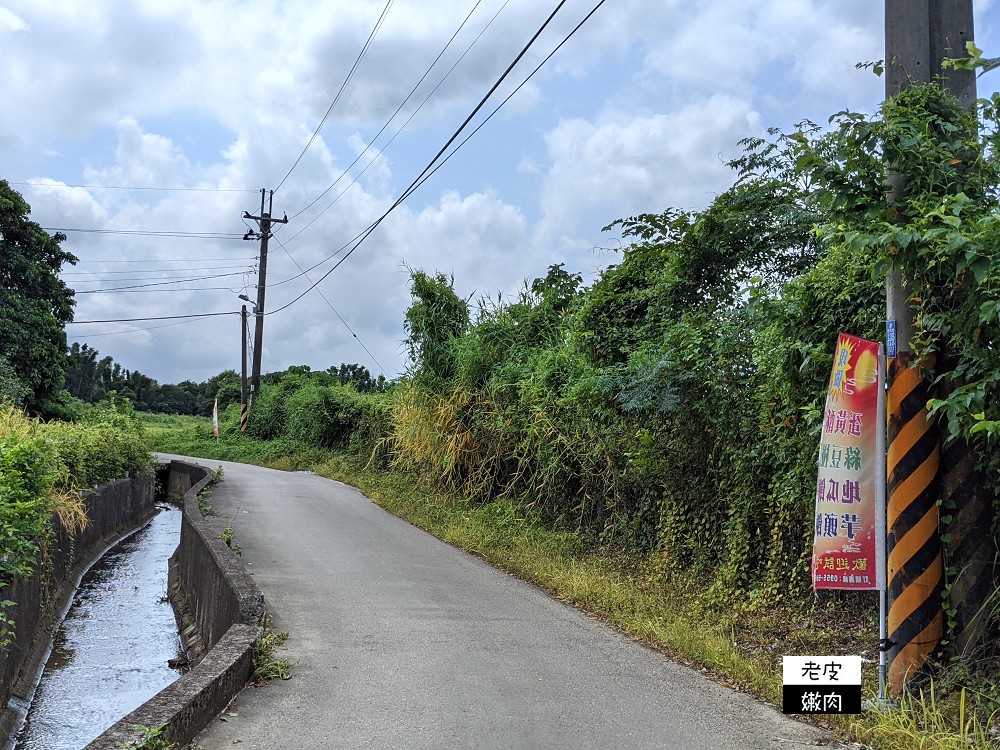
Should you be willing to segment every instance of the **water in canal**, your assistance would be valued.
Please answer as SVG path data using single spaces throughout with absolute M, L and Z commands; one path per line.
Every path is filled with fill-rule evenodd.
M 110 550 L 85 576 L 57 635 L 16 746 L 17 750 L 79 750 L 121 718 L 178 678 L 180 672 L 169 667 L 167 661 L 177 657 L 180 645 L 174 613 L 167 599 L 167 561 L 179 542 L 181 512 L 169 504 L 158 504 L 158 511 L 145 527 Z

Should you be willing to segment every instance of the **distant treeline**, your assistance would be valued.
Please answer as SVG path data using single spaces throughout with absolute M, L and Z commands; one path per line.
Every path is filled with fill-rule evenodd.
M 65 388 L 70 395 L 87 403 L 96 403 L 106 400 L 113 392 L 117 398 L 128 398 L 139 411 L 191 415 L 209 415 L 218 396 L 220 409 L 231 403 L 239 403 L 241 390 L 240 375 L 234 370 L 226 370 L 202 382 L 186 380 L 176 384 L 160 384 L 154 379 L 138 371 L 124 368 L 110 356 L 101 357 L 98 350 L 86 344 L 75 343 L 68 349 L 65 373 Z M 275 383 L 287 374 L 308 374 L 325 385 L 351 383 L 358 392 L 382 390 L 387 386 L 385 376 L 373 377 L 368 369 L 358 364 L 343 364 L 313 373 L 307 365 L 293 366 L 284 371 L 262 375 L 262 384 Z

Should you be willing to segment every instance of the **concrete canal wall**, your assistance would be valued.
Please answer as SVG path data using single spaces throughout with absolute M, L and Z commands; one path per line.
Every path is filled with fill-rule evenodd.
M 0 599 L 13 601 L 17 604 L 9 610 L 8 617 L 13 620 L 14 641 L 0 652 L 0 735 L 9 742 L 24 717 L 33 688 L 50 647 L 50 632 L 64 612 L 84 571 L 125 533 L 137 528 L 154 510 L 154 477 L 134 477 L 115 481 L 86 492 L 83 497 L 90 522 L 85 530 L 74 535 L 66 532 L 54 516 L 52 520 L 52 538 L 33 575 L 0 591 Z
M 245 685 L 253 669 L 252 655 L 262 633 L 261 620 L 265 612 L 263 595 L 232 551 L 219 538 L 223 526 L 220 520 L 201 516 L 197 501 L 198 492 L 213 481 L 214 475 L 208 468 L 188 462 L 170 461 L 166 487 L 173 496 L 183 493 L 183 517 L 180 543 L 170 562 L 171 592 L 189 624 L 185 634 L 204 654 L 193 669 L 109 729 L 87 746 L 87 750 L 117 750 L 141 739 L 142 733 L 137 727 L 163 727 L 162 737 L 173 743 L 186 744 L 217 715 Z

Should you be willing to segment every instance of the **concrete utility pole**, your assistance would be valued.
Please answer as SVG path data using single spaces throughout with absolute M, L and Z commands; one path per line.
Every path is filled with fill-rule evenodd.
M 883 645 L 890 657 L 889 682 L 892 693 L 897 696 L 939 648 L 945 627 L 941 596 L 945 581 L 940 530 L 941 468 L 940 437 L 925 408 L 930 393 L 913 360 L 912 345 L 914 322 L 909 300 L 911 293 L 904 268 L 889 272 L 886 285 L 886 346 L 889 365 L 887 474 L 888 478 L 887 541 L 888 642 Z M 910 86 L 930 82 L 940 75 L 947 89 L 965 106 L 973 107 L 976 94 L 975 77 L 971 71 L 943 71 L 942 60 L 966 56 L 966 42 L 973 39 L 972 0 L 885 0 L 886 98 L 894 97 Z M 891 173 L 888 179 L 890 204 L 901 203 L 906 191 L 906 175 Z
M 267 213 L 264 211 L 265 189 L 261 189 L 261 209 L 260 216 L 254 216 L 245 211 L 242 218 L 256 221 L 260 229 L 259 235 L 260 245 L 259 275 L 257 289 L 257 301 L 255 309 L 255 327 L 252 370 L 251 379 L 251 399 L 257 396 L 259 387 L 262 351 L 267 255 L 271 225 L 277 223 L 284 224 L 288 222 L 287 215 L 282 219 L 271 219 L 271 212 L 273 205 L 273 191 L 271 191 Z M 251 235 L 244 238 L 251 239 Z
M 241 306 L 241 399 L 240 428 L 242 432 L 246 432 L 247 424 L 248 405 L 247 382 L 247 308 L 245 304 Z
M 973 40 L 973 15 L 972 0 L 886 0 L 885 13 L 886 75 L 885 96 L 890 99 L 912 85 L 927 83 L 942 75 L 946 88 L 964 106 L 973 107 L 976 100 L 976 79 L 973 71 L 942 69 L 942 60 L 967 56 L 965 42 Z M 909 351 L 913 333 L 912 311 L 908 304 L 909 295 L 899 271 L 890 272 L 887 282 L 887 320 L 895 323 L 895 339 L 900 351 Z M 901 197 L 905 181 L 905 175 L 889 174 L 890 203 Z

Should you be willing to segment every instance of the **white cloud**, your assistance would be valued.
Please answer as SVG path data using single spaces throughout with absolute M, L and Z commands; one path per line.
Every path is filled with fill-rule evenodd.
M 738 139 L 761 133 L 760 116 L 748 102 L 720 93 L 674 112 L 644 117 L 614 118 L 598 123 L 578 119 L 563 122 L 546 136 L 552 163 L 545 180 L 543 203 L 545 214 L 534 242 L 539 247 L 557 247 L 563 252 L 585 253 L 598 244 L 598 229 L 618 218 L 642 212 L 659 212 L 668 207 L 690 209 L 703 207 L 732 183 L 732 173 L 724 164 L 725 159 L 736 155 Z M 569 228 L 579 228 L 575 234 Z
M 91 227 L 103 225 L 108 216 L 108 212 L 91 193 L 88 189 L 80 187 L 67 187 L 64 183 L 41 176 L 31 181 L 31 185 L 24 194 L 30 203 L 33 215 L 58 217 L 58 227 Z
M 0 33 L 7 32 L 29 31 L 30 27 L 25 21 L 7 8 L 0 7 Z

